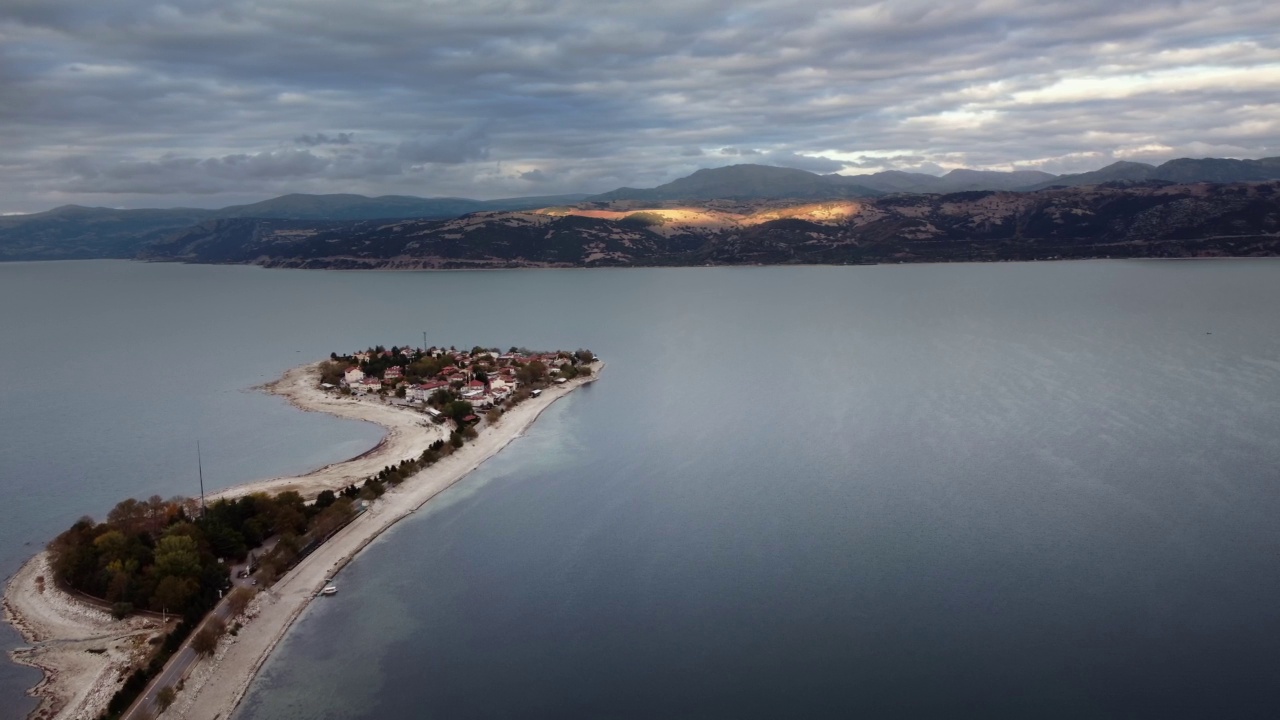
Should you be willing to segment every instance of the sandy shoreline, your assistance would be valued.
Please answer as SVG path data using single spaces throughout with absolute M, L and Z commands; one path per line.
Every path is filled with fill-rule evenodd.
M 10 653 L 14 662 L 40 669 L 43 673 L 42 681 L 27 693 L 37 698 L 38 704 L 29 718 L 97 718 L 119 686 L 122 672 L 148 651 L 147 640 L 161 635 L 161 623 L 148 617 L 137 616 L 121 621 L 114 620 L 109 614 L 78 600 L 54 586 L 47 552 L 42 551 L 22 566 L 8 582 L 4 599 L 4 619 L 17 629 L 29 646 Z
M 214 658 L 199 663 L 165 717 L 227 719 L 243 697 L 259 668 L 323 583 L 383 532 L 461 479 L 520 435 L 551 404 L 598 377 L 605 364 L 595 363 L 592 375 L 546 389 L 540 397 L 527 399 L 461 449 L 390 490 L 361 515 L 255 600 L 253 616 L 237 636 L 228 636 Z M 41 701 L 31 718 L 96 718 L 120 682 L 119 671 L 157 630 L 158 623 L 145 617 L 118 621 L 54 588 L 45 552 L 27 562 L 6 584 L 4 600 L 5 617 L 33 647 L 12 652 L 14 661 L 43 669 L 45 677 L 30 693 Z M 436 439 L 447 439 L 447 430 L 427 422 L 422 414 L 373 400 L 356 400 L 324 393 L 315 386 L 315 364 L 295 368 L 259 389 L 285 397 L 299 409 L 372 422 L 384 428 L 388 434 L 374 448 L 354 458 L 293 477 L 276 477 L 215 492 L 213 498 L 237 497 L 256 492 L 298 491 L 305 497 L 360 482 L 385 467 L 422 454 Z

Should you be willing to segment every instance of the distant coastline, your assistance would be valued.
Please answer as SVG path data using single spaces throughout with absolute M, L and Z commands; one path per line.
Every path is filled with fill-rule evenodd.
M 598 378 L 606 363 L 595 361 L 591 373 L 548 388 L 505 412 L 498 422 L 452 454 L 390 490 L 363 513 L 256 598 L 241 619 L 245 631 L 224 638 L 216 654 L 197 663 L 166 715 L 188 718 L 227 718 L 238 704 L 261 666 L 322 585 L 385 531 L 460 480 L 519 436 L 553 403 Z M 45 720 L 100 716 L 119 683 L 119 674 L 136 661 L 165 629 L 151 617 L 135 616 L 121 621 L 55 587 L 46 550 L 29 560 L 6 584 L 3 603 L 5 620 L 14 626 L 30 646 L 10 653 L 13 661 L 42 670 L 42 681 L 28 692 L 40 701 L 29 717 Z M 386 429 L 386 435 L 375 446 L 346 461 L 331 464 L 299 476 L 271 478 L 230 488 L 211 495 L 210 500 L 291 489 L 311 498 L 322 491 L 341 489 L 403 459 L 414 458 L 449 434 L 440 426 L 422 422 L 423 414 L 373 400 L 350 399 L 322 391 L 316 384 L 319 362 L 288 370 L 280 379 L 256 388 L 282 397 L 301 410 L 372 422 Z

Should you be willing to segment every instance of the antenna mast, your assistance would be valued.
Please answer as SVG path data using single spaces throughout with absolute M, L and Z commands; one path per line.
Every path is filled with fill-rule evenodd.
M 197 446 L 198 468 L 200 487 L 201 511 L 201 516 L 202 518 L 206 515 L 205 496 L 203 482 L 202 463 L 200 449 L 200 443 L 197 439 Z

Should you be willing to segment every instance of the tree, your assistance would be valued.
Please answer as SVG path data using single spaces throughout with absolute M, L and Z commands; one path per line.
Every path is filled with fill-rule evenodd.
M 333 490 L 325 490 L 320 493 L 317 496 L 314 503 L 314 507 L 319 510 L 323 510 L 333 504 L 336 500 L 336 496 Z
M 518 380 L 523 384 L 527 385 L 536 383 L 544 379 L 546 375 L 547 369 L 545 364 L 538 360 L 534 360 L 529 363 L 519 368 L 516 372 Z
M 194 636 L 191 646 L 194 651 L 201 655 L 210 656 L 216 651 L 218 643 L 226 631 L 226 627 L 222 620 L 215 617 L 206 622 L 203 628 Z
M 152 595 L 152 609 L 178 613 L 185 611 L 199 589 L 199 585 L 194 579 L 175 576 L 167 576 L 160 581 Z
M 176 699 L 176 690 L 171 686 L 166 686 L 159 691 L 156 700 L 162 712 L 166 711 Z
M 254 595 L 254 591 L 246 587 L 236 587 L 228 597 L 228 606 L 230 611 L 231 617 L 236 617 L 244 613 Z
M 156 572 L 161 576 L 181 578 L 193 578 L 199 575 L 201 571 L 199 553 L 195 540 L 186 535 L 170 535 L 161 539 L 157 545 L 155 553 L 155 564 Z
M 462 400 L 456 400 L 447 404 L 443 409 L 444 414 L 460 425 L 462 424 L 463 418 L 473 414 L 474 410 L 470 402 Z
M 135 499 L 127 499 L 120 502 L 108 513 L 107 520 L 108 524 L 128 535 L 132 535 L 142 531 L 145 527 L 149 514 L 147 505 Z

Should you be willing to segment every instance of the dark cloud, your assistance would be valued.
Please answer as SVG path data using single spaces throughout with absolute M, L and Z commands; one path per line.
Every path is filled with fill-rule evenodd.
M 530 182 L 541 183 L 550 180 L 549 176 L 540 169 L 536 168 L 532 170 L 520 173 L 519 178 Z
M 317 133 L 313 135 L 303 135 L 295 138 L 294 143 L 311 147 L 330 144 L 339 145 L 348 145 L 353 141 L 354 133 L 344 132 L 340 132 L 331 137 L 323 133 Z
M 1123 159 L 1157 162 L 1180 156 L 1255 157 L 1280 154 L 1280 4 L 1258 0 L 1161 0 L 1044 2 L 1040 0 L 824 0 L 790 1 L 670 0 L 604 5 L 586 0 L 472 0 L 466 3 L 326 0 L 114 0 L 108 4 L 63 0 L 11 0 L 0 4 L 0 117 L 6 140 L 0 211 L 33 210 L 113 192 L 115 200 L 148 205 L 147 194 L 166 194 L 164 201 L 218 204 L 233 195 L 302 191 L 494 196 L 525 191 L 536 168 L 540 192 L 594 191 L 659 184 L 720 160 L 777 164 L 823 172 L 869 172 L 890 168 L 940 172 L 959 166 L 1077 172 Z
M 413 140 L 400 143 L 397 149 L 398 156 L 407 162 L 416 164 L 429 163 L 457 164 L 475 160 L 483 160 L 489 156 L 489 139 L 486 124 L 478 123 L 447 135 L 424 140 Z

